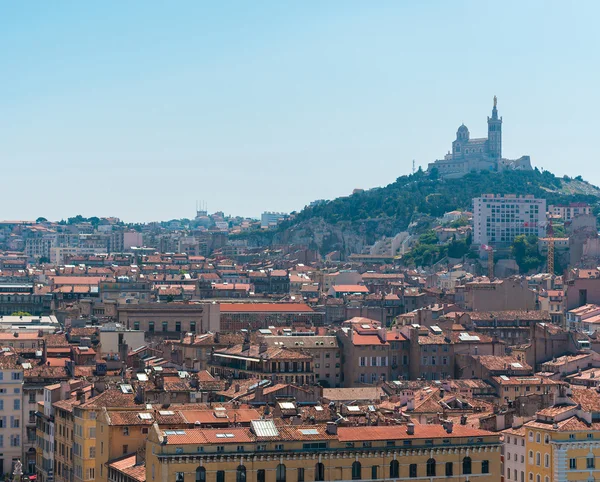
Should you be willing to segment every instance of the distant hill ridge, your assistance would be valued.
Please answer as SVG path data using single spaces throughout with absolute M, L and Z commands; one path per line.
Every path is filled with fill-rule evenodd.
M 578 178 L 558 177 L 548 171 L 534 171 L 472 172 L 459 179 L 439 179 L 435 172 L 429 173 L 421 171 L 411 175 L 399 177 L 395 182 L 384 187 L 357 192 L 347 197 L 342 197 L 305 208 L 292 219 L 282 224 L 272 238 L 272 243 L 293 243 L 309 245 L 323 254 L 338 249 L 346 254 L 359 251 L 384 236 L 392 236 L 406 229 L 413 219 L 421 215 L 439 217 L 450 210 L 472 210 L 472 199 L 486 193 L 501 194 L 533 195 L 547 200 L 547 205 L 575 202 L 586 202 L 596 206 L 600 201 L 600 189 Z

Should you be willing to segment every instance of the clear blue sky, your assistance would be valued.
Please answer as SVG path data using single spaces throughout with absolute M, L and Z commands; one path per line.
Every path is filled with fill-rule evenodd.
M 194 216 L 195 200 L 206 200 L 210 211 L 256 216 L 263 210 L 296 211 L 312 200 L 346 195 L 353 189 L 385 185 L 411 170 L 412 159 L 422 166 L 446 153 L 462 121 L 474 137 L 484 136 L 494 94 L 498 96 L 499 113 L 504 117 L 503 151 L 506 158 L 529 154 L 536 166 L 600 183 L 597 140 L 600 123 L 599 2 L 529 1 L 362 1 L 294 2 L 270 1 L 211 2 L 193 1 L 41 1 L 0 3 L 0 145 L 1 187 L 0 219 L 47 217 L 53 220 L 75 215 L 117 216 L 132 222 Z

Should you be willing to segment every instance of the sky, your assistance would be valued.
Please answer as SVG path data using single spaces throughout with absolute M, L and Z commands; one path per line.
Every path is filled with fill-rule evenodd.
M 421 167 L 447 153 L 462 121 L 474 137 L 485 137 L 494 94 L 503 120 L 503 155 L 510 159 L 530 154 L 534 166 L 600 184 L 597 146 L 600 105 L 599 29 L 600 1 L 351 1 L 219 1 L 35 1 L 0 3 L 0 219 L 60 219 L 80 214 L 87 216 L 116 216 L 128 222 L 162 220 L 195 216 L 196 201 L 205 201 L 210 212 L 259 217 L 262 211 L 298 211 L 311 201 L 347 195 L 354 189 L 386 185 L 412 170 L 412 160 Z

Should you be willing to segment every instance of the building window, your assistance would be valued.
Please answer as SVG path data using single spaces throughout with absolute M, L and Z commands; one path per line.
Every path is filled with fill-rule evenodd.
M 451 462 L 447 462 L 445 465 L 445 474 L 448 478 L 448 476 L 453 476 L 453 463 Z
M 409 467 L 409 477 L 412 478 L 416 478 L 417 476 L 417 464 L 410 464 Z
M 257 472 L 257 482 L 265 482 L 266 480 L 266 474 L 264 469 L 259 469 Z
M 190 332 L 195 333 L 196 333 L 196 322 L 192 321 L 191 323 L 190 321 Z
M 541 465 L 541 456 L 540 452 L 536 452 L 536 465 L 539 466 Z
M 427 462 L 426 469 L 426 473 L 428 477 L 435 477 L 436 475 L 436 463 L 435 459 L 430 458 Z
M 246 482 L 246 469 L 244 465 L 240 465 L 237 467 L 236 474 L 236 482 Z
M 162 330 L 163 332 L 167 332 L 168 330 L 168 322 L 164 321 L 166 322 L 162 322 Z
M 150 321 L 148 326 L 148 330 L 151 334 L 152 333 L 155 331 L 155 323 L 152 321 Z
M 463 468 L 463 475 L 468 475 L 472 474 L 472 465 L 471 458 L 469 457 L 464 457 L 462 462 Z
M 576 470 L 577 468 L 577 462 L 576 458 L 570 458 L 569 461 L 569 468 L 572 470 Z
M 396 460 L 392 460 L 390 463 L 390 478 L 399 478 L 399 462 Z
M 373 465 L 371 469 L 371 479 L 373 480 L 377 480 L 378 478 L 378 466 Z
M 352 480 L 361 480 L 361 466 L 360 462 L 356 461 L 352 464 Z
M 489 461 L 487 460 L 483 460 L 482 463 L 482 474 L 489 474 Z
M 544 466 L 547 468 L 549 468 L 550 464 L 550 456 L 549 454 L 545 454 L 544 459 Z
M 304 482 L 304 468 L 298 468 L 297 471 L 297 482 Z
M 216 476 L 216 482 L 225 482 L 225 472 L 222 470 L 218 470 Z
M 324 464 L 322 463 L 317 463 L 315 466 L 315 476 L 314 478 L 315 482 L 321 482 L 325 481 L 325 471 Z
M 541 441 L 541 435 L 538 431 L 538 433 L 536 433 L 536 443 L 540 443 Z
M 139 332 L 140 328 L 140 323 L 138 322 L 134 322 L 133 324 L 133 328 L 134 330 L 138 330 Z
M 592 455 L 592 457 L 587 457 L 586 462 L 586 467 L 587 469 L 591 469 L 595 468 L 595 459 Z
M 175 481 L 178 482 L 184 482 L 184 472 L 176 472 Z
M 177 332 L 181 332 L 181 322 L 176 322 L 175 325 L 175 331 Z
M 129 434 L 129 427 L 123 427 L 123 434 L 124 436 L 128 436 Z
M 123 454 L 127 454 L 128 452 L 128 445 L 123 445 Z
M 15 399 L 14 402 L 14 410 L 20 410 L 20 399 Z
M 201 466 L 196 469 L 196 482 L 206 482 L 206 469 L 203 467 Z
M 279 464 L 276 468 L 276 482 L 286 482 L 286 466 L 283 464 Z

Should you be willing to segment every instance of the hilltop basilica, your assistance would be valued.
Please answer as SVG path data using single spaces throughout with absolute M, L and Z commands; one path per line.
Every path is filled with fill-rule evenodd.
M 452 142 L 452 151 L 445 155 L 443 160 L 437 160 L 427 166 L 430 173 L 432 168 L 437 168 L 441 177 L 458 178 L 472 171 L 500 171 L 509 169 L 516 170 L 532 170 L 530 156 L 523 156 L 517 160 L 502 159 L 502 117 L 498 117 L 497 104 L 497 99 L 494 95 L 492 116 L 487 118 L 488 128 L 488 137 L 471 139 L 468 128 L 463 124 L 458 128 L 456 140 Z

